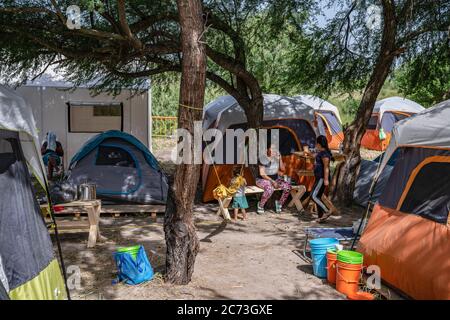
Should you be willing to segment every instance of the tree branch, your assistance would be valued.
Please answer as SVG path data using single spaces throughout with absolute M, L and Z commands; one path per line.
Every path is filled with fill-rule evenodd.
M 253 97 L 261 96 L 262 92 L 259 86 L 257 79 L 245 69 L 245 67 L 240 64 L 235 60 L 230 58 L 230 57 L 212 49 L 212 48 L 206 45 L 206 52 L 209 58 L 217 64 L 226 70 L 230 71 L 237 77 L 242 79 L 250 90 Z
M 231 85 L 224 79 L 218 75 L 210 71 L 207 71 L 206 75 L 208 79 L 212 81 L 218 85 L 222 88 L 228 93 L 234 97 L 235 97 L 237 101 L 239 99 L 236 97 L 240 97 L 240 93 Z
M 154 24 L 158 22 L 165 21 L 173 21 L 177 22 L 178 21 L 178 17 L 176 13 L 167 12 L 161 14 L 155 15 L 151 15 L 137 22 L 130 25 L 130 29 L 135 33 L 145 30 L 152 26 Z
M 136 72 L 132 72 L 120 71 L 115 68 L 105 65 L 110 72 L 115 75 L 126 78 L 139 78 L 146 77 L 172 71 L 176 71 L 181 72 L 181 67 L 176 65 L 159 67 L 159 68 L 150 69 Z
M 31 81 L 33 81 L 40 77 L 41 76 L 47 71 L 50 66 L 51 65 L 53 64 L 55 59 L 57 55 L 58 54 L 54 54 L 50 60 L 41 72 L 34 77 L 33 77 Z
M 49 13 L 57 16 L 56 13 L 46 8 L 40 7 L 3 7 L 1 8 L 0 9 L 0 13 L 11 13 L 15 14 L 28 13 Z
M 56 13 L 59 19 L 63 25 L 66 25 L 66 19 L 64 15 L 62 13 L 58 5 L 55 0 L 51 0 L 51 2 L 56 11 Z
M 116 33 L 120 33 L 120 28 L 118 24 L 112 16 L 107 12 L 100 12 L 101 16 L 110 23 L 110 24 L 114 29 Z
M 437 32 L 435 31 L 442 32 L 448 32 L 448 24 L 444 23 L 442 25 L 436 26 L 430 26 L 417 30 L 411 32 L 406 35 L 400 39 L 398 41 L 398 46 L 404 46 L 408 43 L 415 40 L 422 35 L 431 32 Z
M 140 40 L 134 37 L 128 24 L 126 18 L 125 0 L 118 0 L 117 3 L 118 3 L 118 7 L 119 21 L 121 28 L 125 35 L 130 41 L 133 46 L 136 50 L 140 50 L 144 47 L 143 46 Z

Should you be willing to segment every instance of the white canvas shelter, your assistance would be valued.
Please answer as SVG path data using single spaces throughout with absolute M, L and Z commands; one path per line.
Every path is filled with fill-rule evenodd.
M 44 74 L 43 76 L 16 89 L 17 93 L 23 97 L 25 101 L 31 108 L 35 117 L 39 141 L 41 145 L 47 132 L 51 131 L 55 132 L 65 151 L 64 160 L 64 166 L 67 168 L 71 158 L 82 146 L 90 138 L 100 133 L 110 130 L 117 130 L 131 134 L 151 150 L 151 103 L 150 84 L 140 89 L 140 94 L 130 88 L 123 88 L 119 95 L 113 96 L 107 93 L 101 93 L 97 95 L 92 95 L 89 89 L 89 84 L 73 88 L 73 84 L 63 81 L 55 75 Z
M 424 110 L 425 108 L 419 104 L 415 102 L 405 98 L 397 97 L 389 97 L 391 98 L 386 98 L 379 101 L 374 105 L 373 113 L 379 113 L 379 119 L 383 119 L 383 114 L 386 112 L 391 112 L 393 111 L 409 113 L 418 113 Z
M 210 128 L 212 124 L 216 124 L 213 126 L 221 131 L 223 131 L 233 125 L 246 123 L 246 117 L 243 109 L 233 97 L 228 95 L 229 96 L 223 96 L 211 102 L 204 108 L 203 125 L 203 130 Z M 264 121 L 278 119 L 303 119 L 313 124 L 315 119 L 314 109 L 310 106 L 294 98 L 270 94 L 264 94 Z
M 29 167 L 42 185 L 45 185 L 46 181 L 45 169 L 42 161 L 38 139 L 38 130 L 37 125 L 30 108 L 24 99 L 11 89 L 4 86 L 0 85 L 0 129 L 18 132 L 20 141 L 25 158 Z
M 341 124 L 342 122 L 338 108 L 334 105 L 327 101 L 315 96 L 311 95 L 298 95 L 300 96 L 295 96 L 294 98 L 299 100 L 315 109 L 317 111 L 329 111 L 334 113 L 338 119 Z
M 414 146 L 437 148 L 450 148 L 450 99 L 439 104 L 420 113 L 405 119 L 399 122 L 394 126 L 390 143 L 385 153 L 379 172 L 382 172 L 387 163 L 397 148 L 401 147 Z

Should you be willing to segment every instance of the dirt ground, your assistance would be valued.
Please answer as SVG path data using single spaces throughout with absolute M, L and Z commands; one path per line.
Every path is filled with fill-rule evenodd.
M 298 214 L 294 211 L 286 211 L 280 215 L 269 211 L 262 216 L 250 211 L 248 220 L 235 223 L 226 223 L 214 213 L 217 208 L 215 204 L 196 206 L 195 221 L 200 241 L 200 250 L 197 258 L 192 282 L 186 286 L 174 286 L 165 284 L 162 279 L 164 268 L 165 247 L 161 216 L 155 223 L 148 216 L 106 217 L 101 218 L 102 235 L 108 239 L 92 249 L 86 249 L 87 233 L 65 233 L 60 236 L 66 266 L 77 266 L 81 272 L 81 282 L 79 288 L 71 290 L 72 299 L 341 299 L 345 298 L 323 281 L 312 275 L 312 267 L 298 256 L 305 237 L 304 228 L 310 226 L 318 226 L 309 212 Z M 134 286 L 112 283 L 117 274 L 112 254 L 118 246 L 142 244 L 145 248 L 155 272 L 155 278 L 146 284 Z M 355 210 L 331 217 L 328 223 L 319 226 L 348 226 L 359 217 Z M 73 283 L 74 278 L 69 273 L 69 283 Z
M 311 265 L 302 260 L 298 254 L 302 249 L 305 237 L 305 228 L 313 226 L 329 227 L 340 226 L 351 226 L 353 221 L 361 217 L 362 209 L 356 207 L 340 211 L 340 215 L 333 216 L 324 224 L 317 224 L 309 211 L 299 214 L 294 210 L 287 209 L 280 215 L 268 210 L 265 215 L 258 215 L 253 211 L 249 212 L 249 220 L 226 223 L 216 215 L 217 204 L 199 204 L 195 205 L 195 223 L 200 241 L 200 250 L 197 257 L 192 282 L 185 286 L 176 286 L 165 284 L 162 277 L 165 261 L 165 247 L 162 215 L 154 223 L 148 215 L 132 215 L 117 217 L 101 216 L 101 233 L 108 239 L 104 242 L 98 242 L 94 249 L 86 249 L 87 233 L 65 233 L 60 236 L 66 267 L 73 266 L 81 271 L 81 281 L 79 286 L 71 290 L 72 299 L 312 299 L 346 299 L 324 281 L 313 276 Z M 116 276 L 116 270 L 113 255 L 117 247 L 142 244 L 146 251 L 156 275 L 153 280 L 145 284 L 134 286 L 112 283 Z M 171 158 L 166 148 L 153 150 L 158 159 L 166 162 Z M 75 283 L 73 274 L 69 274 L 69 283 Z

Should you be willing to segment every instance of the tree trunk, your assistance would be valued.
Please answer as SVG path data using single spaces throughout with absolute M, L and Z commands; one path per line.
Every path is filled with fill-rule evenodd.
M 245 111 L 247 119 L 248 124 L 248 128 L 252 128 L 257 129 L 262 127 L 263 125 L 264 111 L 264 100 L 262 94 L 261 95 L 257 97 L 252 97 L 254 98 L 250 101 L 249 106 Z
M 195 259 L 199 248 L 199 242 L 193 222 L 193 205 L 200 174 L 200 165 L 195 165 L 193 159 L 190 164 L 183 163 L 177 166 L 174 182 L 169 191 L 169 196 L 164 225 L 167 250 L 166 259 L 166 270 L 165 281 L 175 284 L 189 284 L 194 270 Z M 178 114 L 178 127 L 186 129 L 194 136 L 194 121 L 200 121 L 202 117 L 202 110 L 204 103 L 204 98 L 206 75 L 206 55 L 204 46 L 201 41 L 203 29 L 202 5 L 200 0 L 177 0 L 181 30 L 181 38 L 183 58 L 182 63 L 182 75 L 180 89 L 180 104 Z M 191 150 L 193 155 L 195 143 L 191 143 Z
M 357 114 L 356 118 L 349 127 L 345 130 L 343 146 L 343 150 L 347 157 L 347 160 L 337 173 L 336 184 L 330 192 L 330 196 L 337 202 L 348 207 L 353 202 L 353 196 L 357 175 L 358 175 L 361 161 L 360 151 L 361 141 L 364 134 L 378 96 L 390 72 L 392 65 L 399 50 L 396 47 L 396 30 L 395 9 L 392 1 L 383 1 L 384 12 L 384 28 L 380 51 L 374 70 L 365 89 Z
M 258 129 L 263 126 L 264 108 L 263 99 L 262 95 L 259 97 L 254 99 L 250 102 L 249 107 L 245 110 L 247 121 L 248 128 Z M 255 178 L 259 176 L 259 164 L 250 164 L 249 167 L 252 174 Z M 257 143 L 259 140 L 259 134 L 257 131 Z

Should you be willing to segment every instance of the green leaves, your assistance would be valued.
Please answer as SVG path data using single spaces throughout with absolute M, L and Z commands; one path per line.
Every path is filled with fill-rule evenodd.
M 103 13 L 105 9 L 105 7 L 104 3 L 100 0 L 82 0 L 81 3 L 82 6 L 85 7 L 88 11 L 92 12 L 96 11 L 100 13 Z
M 395 75 L 395 82 L 403 94 L 410 96 L 414 100 L 426 106 L 430 106 L 435 104 L 444 100 L 450 99 L 450 48 L 448 43 L 444 43 L 441 47 L 429 52 L 425 52 L 418 56 L 414 59 L 404 64 Z
M 61 13 L 70 5 L 78 5 L 82 10 L 82 30 L 68 30 L 50 1 L 22 0 L 2 0 L 0 7 L 0 76 L 16 84 L 36 76 L 48 66 L 58 67 L 65 77 L 76 84 L 90 82 L 97 88 L 117 93 L 124 86 L 139 87 L 147 81 L 150 74 L 169 71 L 171 65 L 178 65 L 182 57 L 177 49 L 179 39 L 176 0 L 155 1 L 141 0 L 126 1 L 126 18 L 134 35 L 146 47 L 143 51 L 136 50 L 126 38 L 118 22 L 117 1 L 85 0 L 55 0 Z M 351 1 L 277 0 L 203 0 L 204 7 L 218 17 L 239 39 L 239 47 L 244 49 L 246 69 L 256 77 L 263 92 L 290 95 L 310 93 L 324 97 L 359 92 L 365 87 L 379 57 L 382 31 L 374 6 L 380 7 L 380 0 Z M 420 102 L 430 104 L 446 97 L 448 85 L 448 28 L 450 24 L 450 0 L 400 0 L 395 2 L 397 20 L 396 41 L 401 50 L 392 69 L 396 77 L 395 83 L 403 93 Z M 214 50 L 225 54 L 237 64 L 231 34 L 212 27 L 201 38 Z M 170 75 L 163 86 L 159 94 L 163 105 L 178 105 L 176 77 Z M 229 83 L 235 85 L 236 77 L 209 59 L 208 70 L 218 75 Z M 225 92 L 208 83 L 212 98 Z M 322 8 L 328 11 L 327 20 L 319 18 Z M 343 107 L 351 113 L 354 108 L 350 101 L 348 109 L 345 102 Z M 323 4 L 328 3 L 328 10 Z
M 307 40 L 303 39 L 301 41 L 310 45 L 303 50 L 299 50 L 291 57 L 292 71 L 289 75 L 289 83 L 301 83 L 307 89 L 324 96 L 352 92 L 358 92 L 365 88 L 380 56 L 381 38 L 385 21 L 383 7 L 379 6 L 381 1 L 368 0 L 364 1 L 345 1 L 341 2 L 329 1 L 328 6 L 335 11 L 326 23 L 312 27 Z M 400 69 L 396 84 L 400 86 L 403 93 L 412 95 L 417 101 L 428 102 L 441 99 L 448 86 L 448 70 L 445 62 L 450 61 L 449 56 L 441 53 L 450 51 L 448 43 L 450 20 L 450 0 L 427 1 L 421 0 L 413 1 L 401 0 L 393 2 L 395 6 L 396 22 L 394 32 L 397 53 L 393 71 Z

